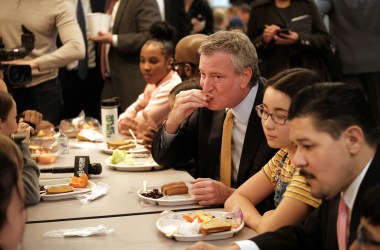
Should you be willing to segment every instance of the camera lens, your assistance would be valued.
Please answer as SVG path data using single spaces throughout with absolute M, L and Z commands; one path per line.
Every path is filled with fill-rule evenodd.
M 4 70 L 5 81 L 13 87 L 16 88 L 25 86 L 25 84 L 31 81 L 31 69 L 29 65 L 10 65 Z
M 18 82 L 22 82 L 25 78 L 25 75 L 21 68 L 16 66 L 11 66 L 8 68 L 9 74 L 8 72 L 9 80 L 14 83 Z

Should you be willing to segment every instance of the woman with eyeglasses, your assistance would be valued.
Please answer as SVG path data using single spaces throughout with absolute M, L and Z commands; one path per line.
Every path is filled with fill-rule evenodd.
M 157 129 L 167 117 L 170 111 L 170 107 L 168 101 L 169 92 L 177 85 L 181 82 L 181 78 L 173 68 L 172 63 L 174 60 L 174 46 L 173 42 L 175 30 L 167 22 L 156 22 L 151 26 L 150 31 L 152 38 L 145 42 L 140 52 L 140 70 L 147 84 L 143 93 L 139 95 L 138 99 L 125 110 L 120 116 L 118 122 L 119 132 L 124 135 L 130 135 L 130 128 L 137 137 L 142 139 L 144 133 L 150 128 Z
M 289 123 L 287 119 L 288 110 L 290 106 L 292 98 L 298 91 L 305 87 L 320 81 L 319 76 L 313 71 L 305 69 L 296 68 L 283 71 L 272 78 L 268 80 L 264 94 L 263 103 L 256 107 L 257 114 L 261 119 L 265 136 L 270 147 L 280 149 L 272 159 L 257 173 L 240 186 L 225 202 L 225 209 L 230 211 L 237 207 L 241 208 L 244 216 L 244 220 L 246 225 L 252 228 L 258 233 L 262 233 L 275 230 L 283 226 L 301 223 L 308 213 L 320 205 L 320 200 L 316 199 L 311 196 L 310 191 L 303 178 L 292 164 L 292 159 L 295 149 L 289 138 Z M 262 215 L 256 210 L 255 205 L 274 192 L 274 201 L 276 209 L 268 211 Z

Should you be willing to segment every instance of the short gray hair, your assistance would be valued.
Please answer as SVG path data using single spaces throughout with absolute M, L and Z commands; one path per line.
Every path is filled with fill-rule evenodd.
M 209 55 L 215 52 L 220 51 L 230 54 L 232 63 L 237 74 L 241 74 L 244 69 L 248 67 L 252 69 L 252 73 L 251 84 L 254 85 L 258 80 L 260 76 L 258 65 L 258 57 L 254 46 L 246 35 L 242 31 L 238 30 L 231 30 L 229 31 L 219 31 L 207 37 L 202 43 L 198 51 L 200 54 Z

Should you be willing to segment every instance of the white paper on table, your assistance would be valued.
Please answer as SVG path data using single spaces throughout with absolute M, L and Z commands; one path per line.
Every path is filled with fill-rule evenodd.
M 45 232 L 43 236 L 46 237 L 54 237 L 52 238 L 59 237 L 75 237 L 73 236 L 85 237 L 93 235 L 105 234 L 109 234 L 113 232 L 115 230 L 107 228 L 105 225 L 100 225 L 98 226 L 94 227 L 90 227 L 70 228 L 66 228 L 62 229 L 52 230 Z

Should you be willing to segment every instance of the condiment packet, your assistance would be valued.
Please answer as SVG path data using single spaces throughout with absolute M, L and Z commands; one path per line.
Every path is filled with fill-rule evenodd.
M 43 236 L 46 237 L 51 237 L 55 238 L 60 237 L 85 237 L 93 235 L 105 234 L 106 235 L 111 233 L 115 230 L 107 228 L 105 225 L 100 225 L 95 227 L 90 227 L 70 228 L 66 228 L 62 229 L 52 230 L 45 232 Z
M 108 192 L 109 186 L 109 185 L 102 182 L 98 182 L 92 190 L 92 191 L 88 193 L 75 195 L 76 198 L 84 205 L 88 204 L 91 201 L 96 199 L 101 196 L 106 194 Z

